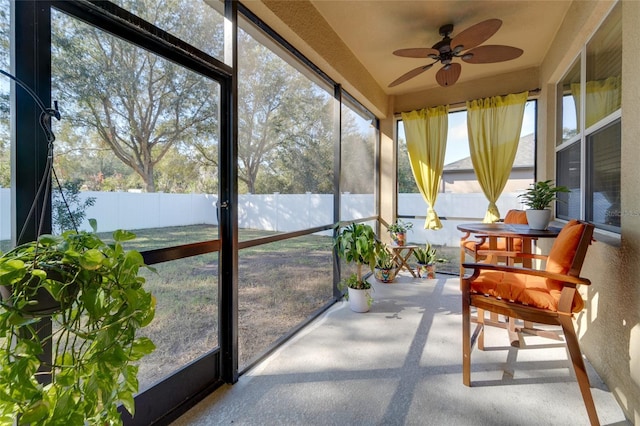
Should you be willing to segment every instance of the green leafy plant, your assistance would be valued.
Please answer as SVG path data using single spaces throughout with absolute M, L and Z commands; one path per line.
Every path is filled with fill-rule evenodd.
M 349 277 L 340 281 L 338 288 L 342 291 L 346 289 L 346 288 L 350 288 L 360 290 L 367 290 L 372 288 L 371 284 L 365 280 L 359 280 L 356 273 L 351 273 Z M 348 301 L 348 293 L 346 293 L 345 297 Z
M 376 249 L 376 261 L 375 268 L 382 269 L 393 269 L 397 266 L 388 250 L 380 243 Z
M 446 262 L 446 259 L 440 258 L 437 257 L 437 250 L 433 247 L 427 242 L 424 248 L 419 247 L 414 250 L 413 255 L 418 263 L 425 265 L 437 263 L 442 263 Z
M 398 221 L 388 226 L 388 230 L 391 238 L 394 244 L 400 246 L 404 246 L 406 243 L 406 234 L 413 226 L 413 224 L 409 222 L 404 222 L 398 219 Z
M 151 322 L 155 312 L 155 298 L 142 287 L 146 279 L 138 275 L 140 268 L 145 266 L 142 256 L 136 250 L 125 251 L 121 243 L 136 237 L 133 233 L 120 230 L 113 233 L 114 244 L 106 244 L 95 235 L 96 220 L 90 220 L 94 233 L 68 231 L 59 236 L 43 235 L 36 241 L 21 245 L 0 256 L 0 281 L 4 296 L 0 304 L 0 423 L 51 425 L 74 424 L 119 424 L 122 420 L 117 406 L 121 403 L 133 416 L 134 412 L 134 394 L 138 391 L 137 367 L 134 363 L 155 349 L 153 342 L 147 338 L 137 336 L 138 330 Z M 53 349 L 51 363 L 42 357 L 45 345 Z M 52 325 L 50 333 L 43 325 L 44 317 L 50 317 Z M 41 306 L 47 296 L 52 305 Z
M 379 244 L 376 250 L 376 262 L 374 274 L 375 278 L 380 282 L 387 283 L 394 282 L 398 269 L 397 265 L 393 257 L 383 244 Z
M 405 233 L 413 228 L 413 223 L 409 222 L 404 222 L 401 220 L 399 220 L 394 223 L 390 225 L 389 224 L 388 230 L 389 232 L 394 234 L 401 233 Z
M 357 268 L 356 277 L 357 283 L 352 282 L 350 277 L 346 283 L 348 287 L 355 288 L 361 288 L 360 286 L 369 284 L 363 280 L 362 266 L 367 264 L 372 272 L 376 263 L 376 250 L 379 244 L 372 227 L 366 224 L 358 223 L 353 223 L 348 226 L 343 228 L 336 236 L 334 240 L 334 248 L 339 256 L 344 259 L 347 263 L 355 263 Z
M 523 203 L 531 209 L 534 210 L 543 210 L 549 207 L 552 202 L 558 199 L 557 196 L 558 193 L 569 193 L 570 191 L 566 186 L 554 186 L 551 180 L 547 180 L 545 181 L 540 181 L 530 185 L 530 188 L 524 193 L 519 195 L 518 197 L 523 199 Z

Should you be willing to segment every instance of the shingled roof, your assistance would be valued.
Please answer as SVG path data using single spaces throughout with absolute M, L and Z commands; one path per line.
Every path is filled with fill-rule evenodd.
M 521 137 L 514 161 L 513 168 L 534 168 L 534 133 Z M 467 157 L 448 164 L 444 166 L 444 171 L 450 171 L 473 170 L 473 167 L 471 157 Z

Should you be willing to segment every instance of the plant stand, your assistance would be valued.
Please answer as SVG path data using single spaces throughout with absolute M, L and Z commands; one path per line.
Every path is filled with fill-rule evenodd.
M 403 246 L 387 245 L 388 249 L 390 249 L 393 256 L 393 260 L 398 267 L 398 273 L 404 269 L 411 273 L 412 277 L 416 278 L 417 276 L 413 268 L 409 265 L 408 261 L 411 257 L 414 251 L 419 246 L 415 245 L 407 245 Z

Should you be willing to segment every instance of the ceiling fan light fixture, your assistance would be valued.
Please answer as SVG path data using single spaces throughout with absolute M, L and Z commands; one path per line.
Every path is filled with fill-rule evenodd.
M 464 48 L 464 46 L 463 45 L 460 45 L 456 46 L 453 50 L 454 54 L 456 54 L 456 55 L 460 53 Z
M 432 54 L 428 54 L 427 56 L 432 59 L 436 60 L 440 57 L 438 55 L 431 53 Z
M 463 55 L 462 56 L 461 58 L 466 61 L 467 60 L 469 60 L 474 57 L 473 53 L 467 53 Z
M 451 68 L 451 64 L 449 60 L 449 63 L 446 63 L 443 68 L 445 71 L 450 69 Z

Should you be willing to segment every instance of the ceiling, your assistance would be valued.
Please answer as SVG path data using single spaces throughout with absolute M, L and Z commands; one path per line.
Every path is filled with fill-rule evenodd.
M 439 87 L 434 76 L 442 65 L 438 64 L 412 79 L 392 88 L 387 87 L 390 83 L 405 73 L 417 67 L 431 63 L 431 59 L 422 59 L 399 57 L 392 54 L 396 49 L 419 47 L 430 47 L 442 39 L 438 29 L 444 24 L 454 24 L 454 30 L 451 37 L 471 26 L 488 19 L 497 18 L 503 21 L 502 27 L 482 45 L 505 45 L 517 47 L 524 51 L 523 55 L 511 61 L 489 64 L 477 64 L 465 63 L 458 59 L 453 61 L 462 63 L 462 71 L 457 84 L 495 75 L 538 67 L 551 47 L 552 42 L 572 1 L 555 0 L 551 1 L 464 0 L 434 1 L 368 0 L 310 0 L 312 4 L 385 92 L 390 95 L 398 95 Z

